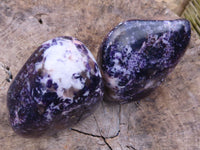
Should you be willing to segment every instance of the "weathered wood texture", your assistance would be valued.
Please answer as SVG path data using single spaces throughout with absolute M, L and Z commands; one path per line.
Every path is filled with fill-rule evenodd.
M 14 133 L 9 125 L 8 118 L 8 112 L 6 106 L 6 93 L 10 83 L 5 81 L 7 75 L 4 69 L 0 68 L 0 82 L 3 82 L 0 87 L 0 149 L 5 150 L 98 150 L 107 150 L 111 149 L 116 150 L 170 150 L 174 149 L 187 150 L 200 150 L 200 47 L 196 46 L 195 38 L 192 39 L 190 47 L 179 64 L 162 85 L 148 97 L 141 100 L 140 104 L 132 103 L 121 105 L 113 105 L 102 102 L 100 106 L 95 113 L 70 129 L 66 129 L 54 135 L 33 139 L 22 138 Z M 85 43 L 95 56 L 104 36 L 116 25 L 120 22 L 129 19 L 176 18 L 176 16 L 163 6 L 151 0 L 122 0 L 114 0 L 104 1 L 98 0 L 94 1 L 90 0 L 43 0 L 45 1 L 30 0 L 24 1 L 20 0 L 1 0 L 0 5 L 0 62 L 9 66 L 14 77 L 34 50 L 43 42 L 54 37 L 62 35 L 67 35 L 76 37 Z
M 155 0 L 158 2 L 162 2 L 166 4 L 168 8 L 169 8 L 174 12 L 180 16 L 181 16 L 186 6 L 189 2 L 191 0 Z

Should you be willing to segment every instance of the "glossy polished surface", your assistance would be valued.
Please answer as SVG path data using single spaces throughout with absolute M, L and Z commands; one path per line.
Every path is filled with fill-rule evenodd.
M 184 53 L 189 42 L 190 38 L 191 31 L 189 21 L 182 19 L 178 20 L 167 21 L 149 20 L 132 20 L 121 23 L 112 30 L 107 36 L 101 46 L 98 57 L 98 61 L 102 70 L 103 79 L 104 79 L 106 88 L 105 93 L 105 100 L 112 101 L 116 101 L 122 103 L 140 99 L 146 96 L 154 89 L 161 84 L 161 83 L 167 75 L 176 65 L 179 61 L 181 57 Z
M 48 131 L 56 129 L 55 130 L 68 127 L 78 122 L 83 118 L 89 115 L 94 108 L 103 98 L 103 92 L 102 90 L 103 86 L 100 71 L 94 58 L 89 50 L 85 46 L 83 43 L 76 39 L 71 37 L 58 37 L 42 44 L 32 55 L 24 65 L 16 77 L 8 90 L 7 103 L 9 111 L 11 125 L 16 133 L 26 136 L 38 136 Z

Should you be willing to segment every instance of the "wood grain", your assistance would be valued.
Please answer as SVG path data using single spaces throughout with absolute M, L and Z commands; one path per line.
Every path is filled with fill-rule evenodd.
M 143 19 L 164 18 L 173 19 L 178 17 L 161 4 L 157 3 L 153 0 L 123 0 L 125 1 L 115 0 L 104 1 L 98 0 L 94 1 L 90 0 L 76 0 L 72 1 L 64 0 L 45 0 L 41 1 L 33 0 L 20 1 L 14 0 L 2 0 L 0 4 L 0 78 L 1 85 L 0 90 L 0 149 L 5 150 L 84 150 L 163 150 L 179 149 L 182 150 L 196 150 L 200 149 L 200 86 L 200 47 L 196 46 L 196 41 L 193 35 L 190 47 L 179 64 L 162 85 L 148 97 L 138 103 L 131 103 L 123 105 L 115 105 L 102 102 L 95 113 L 70 129 L 63 130 L 58 133 L 36 139 L 28 139 L 20 137 L 13 132 L 8 121 L 8 112 L 6 106 L 6 93 L 10 83 L 6 81 L 7 76 L 6 69 L 8 65 L 14 77 L 28 58 L 39 45 L 45 41 L 58 36 L 64 35 L 73 36 L 84 42 L 96 57 L 97 52 L 104 37 L 110 30 L 120 22 L 129 19 Z
M 189 2 L 191 0 L 155 0 L 158 2 L 163 2 L 164 5 L 164 2 L 166 6 L 167 4 L 167 7 L 173 11 L 175 13 L 180 16 L 181 16 L 186 6 Z

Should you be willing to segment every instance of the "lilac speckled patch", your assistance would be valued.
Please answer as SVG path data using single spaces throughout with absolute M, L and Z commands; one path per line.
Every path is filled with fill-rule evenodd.
M 107 36 L 101 46 L 98 57 L 98 61 L 102 70 L 103 80 L 104 78 L 106 88 L 105 93 L 106 100 L 111 101 L 115 101 L 123 103 L 139 99 L 147 95 L 161 83 L 167 75 L 176 65 L 179 61 L 181 57 L 184 53 L 189 42 L 190 38 L 191 31 L 189 21 L 182 19 L 169 21 L 132 20 L 121 23 L 112 30 Z

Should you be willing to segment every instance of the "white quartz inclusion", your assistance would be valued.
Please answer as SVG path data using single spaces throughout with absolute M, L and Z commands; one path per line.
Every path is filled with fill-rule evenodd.
M 38 63 L 36 63 L 36 70 L 43 69 L 48 74 L 41 79 L 41 83 L 46 84 L 49 79 L 51 79 L 53 83 L 57 83 L 58 87 L 57 89 L 57 93 L 59 97 L 63 97 L 64 88 L 66 90 L 72 87 L 75 89 L 82 89 L 85 85 L 78 79 L 73 78 L 73 74 L 81 73 L 82 71 L 86 71 L 85 63 L 83 62 L 87 62 L 87 56 L 81 53 L 74 44 L 71 40 L 65 39 L 56 39 L 58 44 L 50 46 L 49 48 L 44 51 L 43 57 L 43 61 Z M 51 44 L 52 40 L 48 41 L 43 44 Z M 43 66 L 44 68 L 41 67 Z

